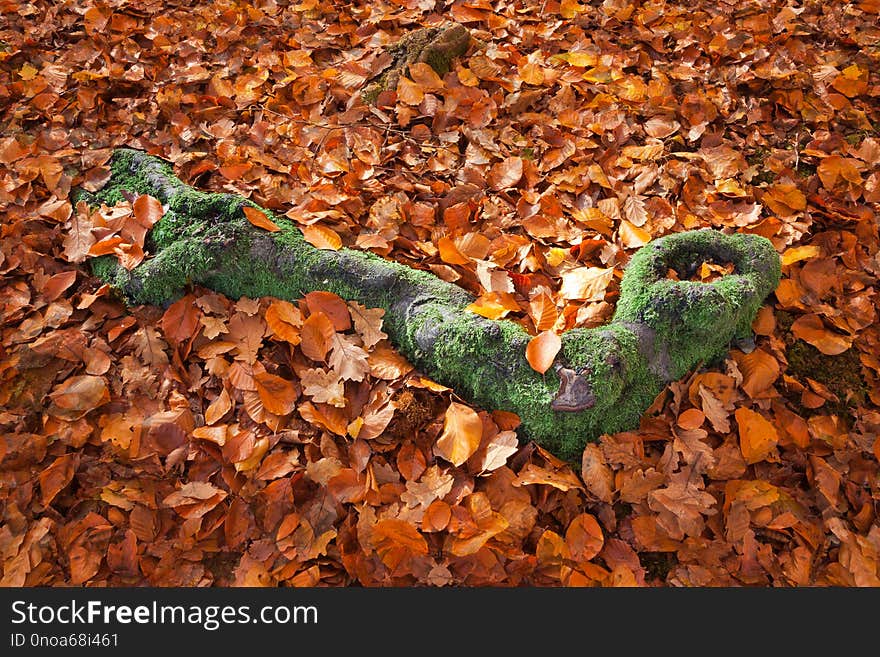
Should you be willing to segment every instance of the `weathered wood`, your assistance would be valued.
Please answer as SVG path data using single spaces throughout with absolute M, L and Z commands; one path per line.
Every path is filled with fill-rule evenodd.
M 247 222 L 241 207 L 259 207 L 239 195 L 203 193 L 178 181 L 168 163 L 137 150 L 119 149 L 113 155 L 111 180 L 97 194 L 77 193 L 92 204 L 117 202 L 127 194 L 151 194 L 168 207 L 165 216 L 150 230 L 146 247 L 151 257 L 128 272 L 111 255 L 92 260 L 92 272 L 109 283 L 130 304 L 167 304 L 182 295 L 189 284 L 198 283 L 233 298 L 270 296 L 294 301 L 313 290 L 326 290 L 364 305 L 385 309 L 384 328 L 394 346 L 428 376 L 454 389 L 458 395 L 486 408 L 512 411 L 522 418 L 521 433 L 565 458 L 578 459 L 585 444 L 604 433 L 636 428 L 642 414 L 667 383 L 726 353 L 731 339 L 751 336 L 750 326 L 763 300 L 779 284 L 780 260 L 772 244 L 761 236 L 704 230 L 673 234 L 653 240 L 634 255 L 623 276 L 620 298 L 612 321 L 602 327 L 565 331 L 555 365 L 544 376 L 531 369 L 523 354 L 531 336 L 519 325 L 509 320 L 490 320 L 464 310 L 474 299 L 470 293 L 429 273 L 356 249 L 320 250 L 307 243 L 292 221 L 263 210 L 282 230 L 270 233 Z M 707 284 L 666 278 L 670 267 L 684 273 L 706 259 L 733 263 L 736 272 Z

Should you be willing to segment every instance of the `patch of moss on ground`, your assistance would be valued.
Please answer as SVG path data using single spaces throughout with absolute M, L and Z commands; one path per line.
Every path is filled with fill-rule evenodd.
M 784 311 L 778 311 L 776 315 L 777 323 L 786 344 L 786 357 L 788 361 L 788 372 L 806 385 L 806 378 L 810 378 L 824 385 L 839 398 L 839 402 L 828 401 L 818 410 L 823 413 L 834 413 L 848 420 L 852 419 L 851 406 L 864 404 L 867 397 L 868 387 L 861 375 L 861 363 L 857 349 L 853 347 L 839 355 L 833 356 L 824 354 L 811 345 L 794 337 L 789 331 L 795 317 Z M 792 394 L 788 398 L 800 409 L 800 395 Z M 803 409 L 808 414 L 812 413 L 807 409 Z

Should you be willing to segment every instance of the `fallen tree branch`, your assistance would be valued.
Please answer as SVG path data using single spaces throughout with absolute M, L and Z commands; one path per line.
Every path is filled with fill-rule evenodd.
M 293 223 L 237 195 L 200 192 L 178 180 L 167 162 L 133 149 L 118 149 L 112 158 L 110 181 L 96 194 L 78 191 L 76 198 L 111 205 L 132 194 L 149 194 L 168 206 L 165 215 L 150 231 L 146 247 L 152 256 L 128 272 L 112 255 L 92 259 L 92 271 L 120 293 L 128 304 L 167 304 L 182 295 L 188 285 L 195 282 L 233 298 L 270 296 L 294 301 L 313 290 L 326 290 L 369 307 L 385 309 L 384 328 L 395 347 L 426 375 L 454 389 L 458 395 L 485 408 L 512 411 L 522 419 L 521 433 L 564 458 L 578 458 L 586 443 L 605 433 L 636 428 L 642 414 L 668 382 L 677 380 L 698 365 L 725 354 L 731 339 L 751 336 L 751 322 L 764 299 L 779 284 L 780 260 L 770 241 L 760 236 L 704 230 L 672 234 L 653 241 L 634 254 L 621 283 L 620 297 L 612 322 L 598 328 L 569 330 L 561 336 L 562 345 L 553 367 L 543 376 L 530 367 L 524 354 L 531 336 L 512 320 L 490 320 L 464 310 L 475 299 L 470 293 L 429 273 L 356 249 L 320 250 L 308 244 Z M 669 268 L 685 273 L 707 260 L 732 263 L 736 271 L 707 284 L 666 278 Z M 242 207 L 259 208 L 281 229 L 271 233 L 247 222 Z

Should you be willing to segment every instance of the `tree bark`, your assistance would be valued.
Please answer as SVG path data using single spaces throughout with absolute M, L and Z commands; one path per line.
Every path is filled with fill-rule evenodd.
M 563 458 L 578 459 L 586 443 L 606 433 L 637 428 L 641 415 L 668 382 L 679 379 L 700 363 L 708 363 L 725 354 L 732 339 L 746 337 L 759 306 L 780 280 L 780 259 L 769 240 L 752 234 L 726 234 L 711 230 L 690 231 L 657 238 L 634 254 L 624 274 L 618 306 L 612 321 L 602 327 L 570 330 L 562 334 L 562 347 L 552 368 L 543 375 L 532 369 L 524 357 L 530 334 L 510 320 L 490 320 L 464 310 L 475 299 L 470 293 L 429 273 L 356 249 L 320 250 L 308 244 L 293 223 L 237 195 L 204 193 L 182 183 L 164 161 L 134 149 L 118 149 L 112 158 L 110 180 L 98 193 L 76 192 L 91 204 L 119 202 L 125 195 L 150 194 L 167 206 L 166 214 L 149 232 L 146 247 L 150 257 L 129 272 L 110 255 L 91 260 L 93 273 L 110 284 L 130 304 L 168 304 L 183 294 L 189 284 L 198 283 L 233 298 L 269 296 L 294 301 L 313 290 L 326 290 L 369 307 L 385 309 L 383 328 L 396 348 L 426 375 L 454 389 L 458 395 L 481 407 L 515 412 L 522 420 L 521 432 Z M 736 272 L 708 284 L 667 279 L 669 267 L 683 273 L 707 259 L 733 263 Z M 245 205 L 260 209 L 282 229 L 271 233 L 248 223 L 242 210 Z

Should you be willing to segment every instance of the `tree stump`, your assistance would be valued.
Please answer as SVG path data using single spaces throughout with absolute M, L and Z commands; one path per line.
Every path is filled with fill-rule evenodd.
M 367 82 L 362 92 L 362 97 L 366 103 L 374 103 L 382 91 L 396 89 L 401 75 L 405 75 L 410 64 L 418 62 L 427 63 L 441 77 L 451 70 L 452 60 L 464 54 L 472 41 L 467 29 L 459 24 L 453 23 L 443 27 L 419 29 L 406 35 L 398 42 L 387 48 L 393 59 L 392 63 L 375 78 Z
M 524 355 L 531 335 L 511 320 L 491 320 L 464 310 L 475 299 L 470 293 L 429 273 L 356 249 L 320 250 L 307 243 L 295 224 L 237 195 L 200 192 L 180 181 L 165 161 L 132 149 L 117 149 L 112 159 L 110 180 L 98 193 L 76 192 L 76 199 L 112 205 L 130 195 L 151 194 L 167 207 L 166 213 L 147 235 L 148 258 L 128 272 L 112 255 L 91 260 L 92 272 L 112 286 L 128 304 L 168 304 L 182 295 L 189 284 L 197 283 L 233 298 L 269 296 L 294 301 L 311 291 L 325 290 L 366 306 L 385 309 L 383 328 L 396 348 L 423 372 L 478 406 L 514 412 L 521 418 L 520 432 L 563 458 L 578 459 L 586 443 L 606 433 L 637 428 L 641 416 L 668 382 L 679 379 L 701 363 L 708 363 L 726 354 L 731 339 L 751 336 L 751 324 L 764 298 L 775 289 L 780 277 L 780 259 L 770 241 L 757 235 L 701 230 L 671 234 L 654 240 L 634 254 L 624 273 L 616 311 L 610 324 L 590 329 L 576 328 L 561 334 L 562 345 L 553 367 L 543 375 L 533 370 Z M 708 284 L 667 278 L 669 268 L 683 273 L 707 260 L 734 264 L 735 271 Z M 273 233 L 255 226 L 245 218 L 243 207 L 258 208 L 281 228 Z

